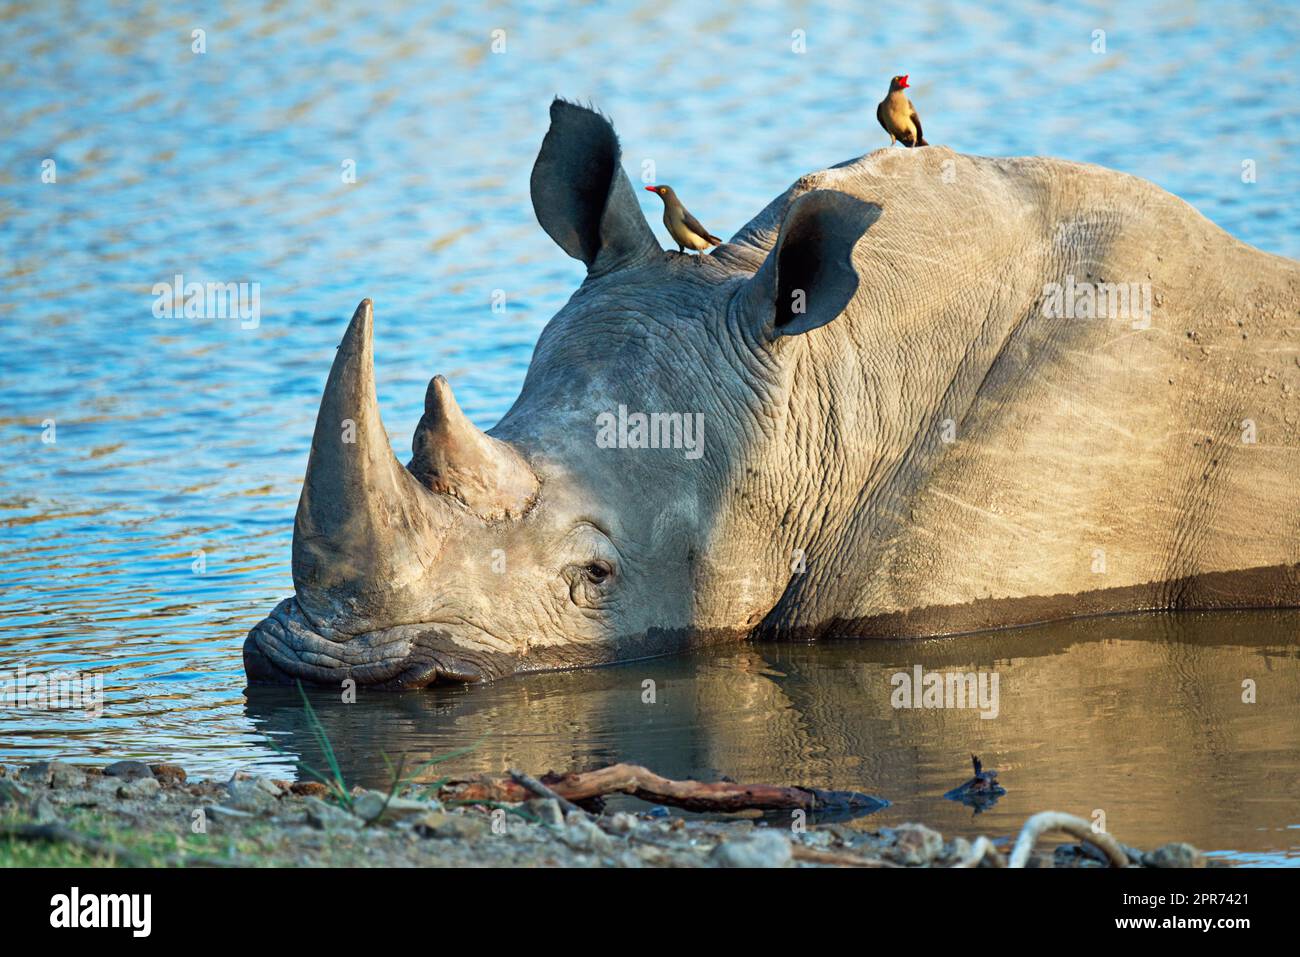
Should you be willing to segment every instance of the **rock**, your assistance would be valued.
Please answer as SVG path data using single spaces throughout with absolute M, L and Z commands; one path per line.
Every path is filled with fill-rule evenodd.
M 305 781 L 303 782 L 295 782 L 290 785 L 290 792 L 297 796 L 321 798 L 328 796 L 331 792 L 329 787 L 324 783 L 317 781 Z
M 164 763 L 149 764 L 149 768 L 155 779 L 164 786 L 175 785 L 183 785 L 187 779 L 187 775 L 184 769 L 177 765 Z
M 893 843 L 885 852 L 887 857 L 897 863 L 907 866 L 926 866 L 943 851 L 943 838 L 939 833 L 921 824 L 915 823 L 906 823 L 889 832 L 893 839 Z
M 600 854 L 608 853 L 612 850 L 613 844 L 609 836 L 584 814 L 572 810 L 566 817 L 565 841 L 572 847 Z
M 30 812 L 35 823 L 42 824 L 55 822 L 59 820 L 59 811 L 47 794 L 41 794 L 37 799 Z
M 125 799 L 143 799 L 155 796 L 162 787 L 156 779 L 151 776 L 142 778 L 131 778 L 120 784 L 116 790 L 117 797 Z
M 390 797 L 383 793 L 375 791 L 365 791 L 353 799 L 353 813 L 364 821 L 371 823 L 377 820 L 388 823 L 410 820 L 422 817 L 432 811 L 440 811 L 442 806 L 438 803 L 414 800 L 395 796 Z
M 274 811 L 278 805 L 277 799 L 258 779 L 246 778 L 234 778 L 226 784 L 227 798 L 221 803 L 228 807 L 255 815 L 268 814 Z
M 1080 844 L 1066 844 L 1058 845 L 1053 851 L 1053 857 L 1052 866 L 1061 868 L 1106 866 L 1108 862 L 1106 855 L 1098 849 L 1086 843 Z
M 801 838 L 803 844 L 810 847 L 824 848 L 830 846 L 833 842 L 834 838 L 830 832 L 822 830 L 807 830 L 802 833 Z
M 62 762 L 52 762 L 51 767 L 51 787 L 58 788 L 72 788 L 85 787 L 87 780 L 87 774 L 78 766 Z
M 558 802 L 553 798 L 535 798 L 524 802 L 524 808 L 537 817 L 542 825 L 553 828 L 562 828 L 564 824 L 564 814 Z
M 153 778 L 153 774 L 148 765 L 142 762 L 131 760 L 124 760 L 109 765 L 102 770 L 105 776 L 121 779 L 130 780 L 142 778 Z
M 39 762 L 24 769 L 22 773 L 22 779 L 28 782 L 54 788 L 71 788 L 84 786 L 86 782 L 85 772 L 77 766 L 59 761 Z
M 15 780 L 8 778 L 0 778 L 0 808 L 9 805 L 24 805 L 30 796 L 30 790 Z
M 756 831 L 752 836 L 726 841 L 715 847 L 708 859 L 717 867 L 735 868 L 777 868 L 787 866 L 791 860 L 792 853 L 789 841 L 781 833 L 774 831 Z
M 359 829 L 362 825 L 361 820 L 341 808 L 314 797 L 308 797 L 304 802 L 307 823 L 312 827 L 321 830 L 344 829 Z
M 607 829 L 612 832 L 619 834 L 627 834 L 636 831 L 640 826 L 640 822 L 635 815 L 625 812 L 617 812 L 608 820 Z
M 361 820 L 368 823 L 374 822 L 385 812 L 386 797 L 374 791 L 366 791 L 353 797 L 352 813 Z
M 947 859 L 955 861 L 963 861 L 969 858 L 973 852 L 973 846 L 970 841 L 963 837 L 957 836 L 952 839 L 948 848 L 948 853 L 945 855 Z
M 651 845 L 642 845 L 644 844 L 633 847 L 631 852 L 644 863 L 653 866 L 661 865 L 667 857 L 668 853 L 664 848 Z
M 88 808 L 101 806 L 115 803 L 115 796 L 112 790 L 107 791 L 95 785 L 91 786 L 53 790 L 49 793 L 50 798 L 60 805 L 78 808 Z
M 474 840 L 487 834 L 490 829 L 490 823 L 485 818 L 464 814 L 455 814 L 444 811 L 433 811 L 416 820 L 415 825 L 417 832 L 423 836 L 444 839 Z
M 1142 861 L 1145 866 L 1156 868 L 1202 868 L 1206 866 L 1206 859 L 1200 851 L 1190 844 L 1175 841 L 1159 847 L 1143 855 Z
M 23 768 L 20 772 L 20 779 L 25 782 L 39 786 L 48 787 L 51 782 L 51 762 L 37 762 Z

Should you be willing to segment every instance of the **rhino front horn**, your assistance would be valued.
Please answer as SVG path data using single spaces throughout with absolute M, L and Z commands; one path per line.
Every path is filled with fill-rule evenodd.
M 539 483 L 528 463 L 510 444 L 492 437 L 476 428 L 460 409 L 446 379 L 440 375 L 432 378 L 426 393 L 425 410 L 413 438 L 413 457 L 408 466 L 410 472 L 432 491 L 453 496 L 483 518 L 494 519 L 520 516 L 534 500 Z
M 321 402 L 294 528 L 292 570 L 299 603 L 318 623 L 336 620 L 342 614 L 360 632 L 373 612 L 393 619 L 406 604 L 416 605 L 422 573 L 434 563 L 451 519 L 449 505 L 430 494 L 397 462 L 381 420 L 375 386 L 372 349 L 372 303 L 366 298 L 358 306 L 336 354 Z

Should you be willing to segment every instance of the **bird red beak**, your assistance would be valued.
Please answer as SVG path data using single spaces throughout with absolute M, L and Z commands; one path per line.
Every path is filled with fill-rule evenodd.
M 909 87 L 908 79 L 908 75 L 900 75 L 900 88 L 905 89 Z
M 643 187 L 648 191 L 653 192 L 657 192 L 657 187 L 655 186 L 650 185 Z

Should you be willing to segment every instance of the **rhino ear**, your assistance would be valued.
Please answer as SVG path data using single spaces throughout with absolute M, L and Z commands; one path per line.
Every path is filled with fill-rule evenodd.
M 744 289 L 744 307 L 762 338 L 769 340 L 805 333 L 829 323 L 841 314 L 857 290 L 860 281 L 852 256 L 856 243 L 881 213 L 881 207 L 833 190 L 814 190 L 800 196 L 788 209 L 772 251 Z
M 609 121 L 596 112 L 556 98 L 550 109 L 551 124 L 531 173 L 530 192 L 536 217 L 545 231 L 569 255 L 586 263 L 590 274 L 605 273 L 630 264 L 650 254 L 662 251 L 640 208 L 629 181 L 621 167 L 621 151 L 615 131 Z

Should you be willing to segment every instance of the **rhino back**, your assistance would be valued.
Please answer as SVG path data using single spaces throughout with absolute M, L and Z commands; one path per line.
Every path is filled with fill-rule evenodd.
M 1180 200 L 1148 182 L 1094 166 L 1043 159 L 990 160 L 933 149 L 880 152 L 800 180 L 734 237 L 737 259 L 770 248 L 787 205 L 806 189 L 839 189 L 882 206 L 883 213 L 857 247 L 861 289 L 842 319 L 802 338 L 788 395 L 800 462 L 829 456 L 815 500 L 795 503 L 811 520 L 801 523 L 809 573 L 794 576 L 763 628 L 899 635 L 962 631 L 1086 613 L 1152 608 L 1300 604 L 1300 497 L 1294 329 L 1300 301 L 1300 265 L 1239 243 Z M 1077 295 L 1091 284 L 1101 297 L 1105 316 L 1055 315 L 1045 306 L 1050 286 L 1073 281 Z M 1135 295 L 1124 309 L 1109 303 L 1120 283 Z

